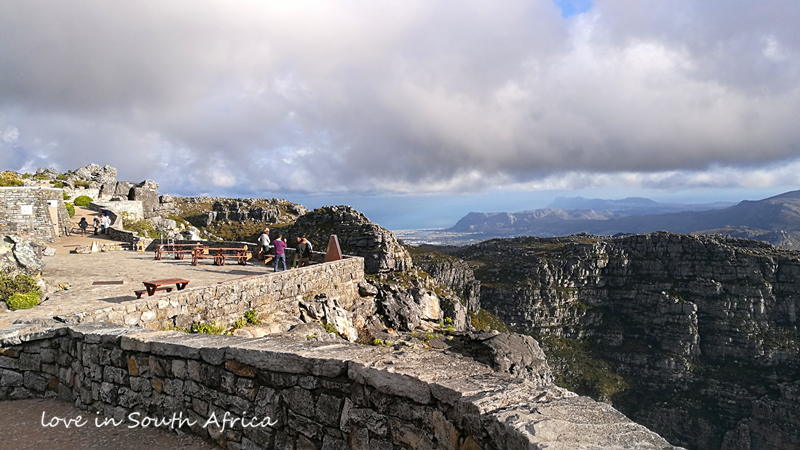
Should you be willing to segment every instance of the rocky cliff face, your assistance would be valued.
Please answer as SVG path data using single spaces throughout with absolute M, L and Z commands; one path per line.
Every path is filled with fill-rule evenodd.
M 346 254 L 364 257 L 365 272 L 373 274 L 382 272 L 403 271 L 412 267 L 411 258 L 403 246 L 399 244 L 391 232 L 370 221 L 360 212 L 349 206 L 326 206 L 299 217 L 293 225 L 281 229 L 285 237 L 289 237 L 291 246 L 295 236 L 305 237 L 311 241 L 316 251 L 326 251 L 329 235 L 336 234 L 342 251 Z
M 269 224 L 285 224 L 294 222 L 298 217 L 309 212 L 304 206 L 276 198 L 265 199 L 192 197 L 175 197 L 174 201 L 190 222 L 199 227 L 207 227 L 216 222 L 228 221 L 239 222 L 251 221 L 262 222 Z
M 411 256 L 414 266 L 423 270 L 436 280 L 453 290 L 465 303 L 470 312 L 478 312 L 480 308 L 480 282 L 475 279 L 473 271 L 466 262 L 458 258 L 431 250 L 412 247 L 407 249 Z
M 600 238 L 587 235 L 545 239 L 531 238 L 497 239 L 465 248 L 458 254 L 468 260 L 482 284 L 481 305 L 507 322 L 540 338 L 558 380 L 572 389 L 610 400 L 617 408 L 676 444 L 698 450 L 800 449 L 800 337 L 798 319 L 800 308 L 800 254 L 781 250 L 764 243 L 719 236 L 686 236 L 661 232 L 616 238 Z

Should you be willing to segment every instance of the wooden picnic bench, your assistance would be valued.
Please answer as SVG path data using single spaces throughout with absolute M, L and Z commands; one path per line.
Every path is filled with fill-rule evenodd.
M 144 282 L 145 290 L 135 290 L 136 297 L 140 299 L 143 293 L 147 292 L 148 296 L 154 295 L 156 291 L 162 291 L 171 292 L 173 288 L 171 285 L 175 285 L 178 290 L 183 290 L 190 281 L 188 280 L 177 278 L 164 279 Z
M 214 258 L 214 265 L 224 266 L 226 257 L 236 257 L 238 265 L 247 265 L 247 261 L 252 255 L 245 245 L 241 248 L 220 248 L 198 247 L 192 250 L 192 265 L 198 265 L 199 259 Z
M 183 260 L 185 254 L 191 254 L 196 247 L 200 246 L 200 244 L 197 243 L 193 244 L 161 244 L 156 247 L 154 260 L 161 260 L 164 253 L 172 253 L 175 260 Z

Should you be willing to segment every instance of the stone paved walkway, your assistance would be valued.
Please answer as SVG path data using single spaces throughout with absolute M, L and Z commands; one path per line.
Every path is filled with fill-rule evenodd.
M 45 318 L 124 303 L 137 299 L 132 291 L 143 288 L 142 281 L 163 278 L 184 278 L 190 280 L 189 288 L 208 285 L 245 276 L 269 274 L 272 269 L 256 261 L 246 266 L 237 265 L 215 266 L 205 259 L 197 266 L 190 265 L 191 259 L 177 260 L 167 258 L 155 262 L 153 252 L 118 251 L 83 255 L 68 253 L 76 247 L 89 244 L 93 241 L 114 242 L 101 235 L 95 236 L 90 232 L 89 236 L 83 237 L 78 233 L 60 239 L 49 246 L 56 248 L 56 255 L 45 258 L 46 265 L 42 274 L 50 287 L 60 283 L 70 285 L 68 290 L 49 293 L 49 298 L 33 309 L 0 313 L 0 329 L 19 319 Z M 18 450 L 47 448 L 53 450 L 144 448 L 167 448 L 171 450 L 194 449 L 213 449 L 218 447 L 195 436 L 187 436 L 154 428 L 98 427 L 93 426 L 94 415 L 75 408 L 72 404 L 54 399 L 0 401 L 0 417 L 4 418 L 0 431 L 0 449 Z M 55 416 L 64 418 L 91 417 L 90 425 L 80 428 L 46 428 L 41 425 L 43 411 L 49 419 Z M 73 223 L 77 223 L 83 215 L 90 223 L 93 212 L 77 207 Z M 94 281 L 123 281 L 121 285 L 92 286 Z
M 135 427 L 126 428 L 134 422 L 126 422 L 117 427 L 109 426 L 96 427 L 94 423 L 95 414 L 77 409 L 70 403 L 54 399 L 30 399 L 28 400 L 0 401 L 0 415 L 3 421 L 0 431 L 0 448 L 7 450 L 79 450 L 132 449 L 136 448 L 153 449 L 186 450 L 195 449 L 204 450 L 220 448 L 214 444 L 192 435 L 181 435 L 164 429 Z M 55 427 L 42 427 L 42 415 L 44 411 L 46 424 L 55 417 L 66 419 L 75 419 L 79 416 L 89 421 L 83 427 L 77 428 L 73 426 L 66 428 L 62 425 Z M 99 415 L 101 421 L 106 418 Z
M 52 243 L 58 250 L 55 256 L 44 258 L 46 265 L 42 273 L 49 286 L 64 284 L 70 286 L 67 290 L 47 293 L 49 298 L 33 309 L 0 313 L 0 328 L 4 328 L 19 319 L 45 318 L 121 304 L 135 300 L 134 290 L 144 289 L 142 281 L 167 278 L 181 278 L 190 280 L 189 288 L 212 285 L 246 276 L 271 274 L 273 268 L 255 260 L 244 266 L 234 263 L 223 266 L 214 266 L 211 259 L 201 260 L 197 266 L 191 266 L 191 257 L 184 260 L 175 260 L 166 255 L 161 261 L 155 261 L 153 252 L 115 251 L 90 254 L 76 254 L 67 252 L 76 245 L 86 245 L 96 238 L 77 237 L 73 236 Z M 121 281 L 122 285 L 92 285 L 98 281 Z M 164 296 L 162 291 L 155 296 Z

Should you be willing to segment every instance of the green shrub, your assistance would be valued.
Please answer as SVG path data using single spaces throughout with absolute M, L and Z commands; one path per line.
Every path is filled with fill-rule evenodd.
M 38 304 L 38 298 L 41 291 L 34 278 L 28 275 L 20 274 L 13 278 L 5 274 L 0 274 L 0 301 L 5 301 L 10 309 L 24 309 L 32 307 Z M 24 306 L 29 304 L 31 306 Z
M 25 294 L 19 293 L 15 293 L 6 301 L 7 305 L 10 310 L 27 309 L 33 308 L 38 305 L 38 301 L 39 295 L 33 292 Z
M 26 173 L 24 174 L 22 174 L 21 177 L 23 179 L 28 179 L 34 176 L 32 175 L 34 174 Z
M 258 318 L 258 314 L 255 308 L 245 311 L 244 315 L 244 319 L 249 323 L 256 325 L 260 323 L 260 319 Z
M 136 221 L 132 219 L 130 214 L 126 212 L 121 212 L 120 216 L 122 220 L 122 224 L 124 229 L 138 234 L 139 236 L 144 237 L 158 238 L 161 235 L 151 222 L 147 220 L 138 220 Z
M 66 175 L 64 174 L 60 174 L 55 178 L 58 180 L 65 181 L 66 179 Z
M 49 180 L 50 178 L 47 174 L 41 173 L 33 175 L 33 178 L 37 180 Z
M 63 188 L 63 182 L 59 181 L 51 181 L 51 184 L 56 188 Z
M 69 217 L 74 217 L 75 213 L 75 211 L 74 206 L 70 203 L 65 203 L 65 206 L 67 210 Z
M 335 325 L 331 323 L 326 323 L 322 325 L 322 326 L 325 331 L 329 333 L 337 333 L 337 331 Z
M 90 196 L 82 195 L 73 200 L 73 204 L 76 206 L 84 207 L 88 207 L 89 205 L 93 200 Z
M 243 317 L 238 320 L 234 322 L 233 327 L 235 329 L 240 329 L 244 327 L 247 322 L 246 318 Z
M 10 187 L 21 186 L 24 184 L 22 180 L 19 179 L 16 173 L 8 171 L 2 173 L 2 176 L 0 176 L 0 187 Z
M 204 322 L 198 323 L 193 323 L 189 330 L 190 333 L 213 334 L 224 334 L 227 329 L 223 326 L 219 325 L 215 322 L 211 324 Z
M 86 188 L 90 187 L 91 183 L 83 180 L 78 180 L 75 182 L 75 186 L 78 188 L 83 187 L 81 188 Z
M 67 200 L 69 199 L 69 195 L 65 192 L 61 193 L 63 194 L 63 200 Z

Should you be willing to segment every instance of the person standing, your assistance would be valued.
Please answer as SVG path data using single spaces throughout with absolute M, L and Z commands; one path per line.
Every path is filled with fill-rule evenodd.
M 310 265 L 311 251 L 311 246 L 306 238 L 297 237 L 296 253 L 295 260 L 295 264 L 297 268 L 302 267 Z
M 109 230 L 111 223 L 110 219 L 107 215 L 103 215 L 100 220 L 101 228 L 101 234 L 109 235 Z
M 89 225 L 85 218 L 86 217 L 81 217 L 80 221 L 79 221 L 78 225 L 81 231 L 81 236 L 86 236 L 86 230 Z
M 272 256 L 268 255 L 270 248 L 269 228 L 265 228 L 264 230 L 258 238 L 257 242 L 260 248 L 259 251 L 260 260 L 263 260 L 265 265 L 272 259 Z
M 274 240 L 272 244 L 275 250 L 274 265 L 274 271 L 278 272 L 279 263 L 282 264 L 283 270 L 287 270 L 286 263 L 285 254 L 285 250 L 287 246 L 286 242 L 283 238 L 281 234 L 278 234 L 278 237 Z
M 93 217 L 94 235 L 98 235 L 98 231 L 100 228 L 100 217 L 97 215 Z

